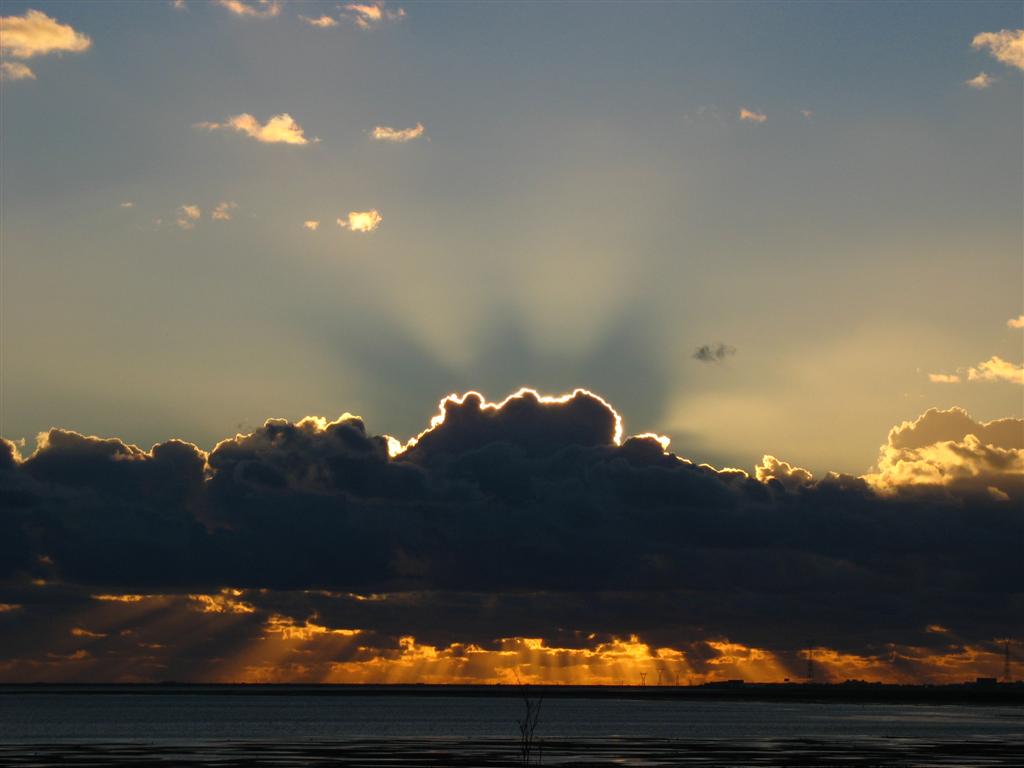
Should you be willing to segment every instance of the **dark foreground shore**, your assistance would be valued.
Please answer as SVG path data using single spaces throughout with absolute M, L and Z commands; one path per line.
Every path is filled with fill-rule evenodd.
M 1024 735 L 1019 739 L 949 741 L 897 738 L 859 738 L 832 742 L 806 739 L 712 740 L 680 740 L 621 738 L 543 741 L 535 754 L 541 765 L 580 768 L 607 766 L 847 766 L 857 768 L 871 766 L 1019 766 L 1024 763 Z M 178 744 L 115 743 L 65 744 L 0 744 L 0 764 L 19 767 L 60 765 L 81 766 L 171 765 L 180 766 L 281 766 L 330 765 L 393 768 L 400 766 L 469 766 L 491 768 L 522 766 L 518 741 L 493 739 L 390 739 L 303 742 L 227 741 Z

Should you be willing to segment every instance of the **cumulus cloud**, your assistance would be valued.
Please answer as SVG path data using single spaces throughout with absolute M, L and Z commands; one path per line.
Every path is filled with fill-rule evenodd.
M 8 16 L 0 17 L 0 52 L 16 58 L 24 59 L 51 53 L 81 52 L 91 48 L 91 38 L 73 29 L 70 25 L 62 24 L 40 11 L 29 9 L 21 16 Z
M 309 25 L 321 28 L 327 28 L 337 26 L 338 22 L 335 18 L 325 15 L 315 18 L 300 15 L 299 19 Z
M 377 229 L 383 219 L 381 215 L 375 208 L 368 211 L 352 211 L 348 213 L 346 217 L 337 219 L 337 223 L 340 227 L 348 229 L 353 232 L 368 233 Z
M 1018 29 L 1012 30 L 1004 29 L 997 32 L 985 32 L 977 34 L 972 41 L 972 47 L 981 50 L 987 50 L 991 56 L 1005 65 L 1024 70 L 1024 29 Z
M 304 228 L 310 231 L 315 231 L 319 228 L 320 222 L 317 220 L 307 220 L 302 223 Z
M 221 123 L 215 122 L 205 122 L 197 123 L 195 127 L 212 131 L 217 130 L 232 130 L 243 134 L 263 143 L 280 143 L 294 145 L 305 145 L 319 141 L 316 137 L 310 139 L 306 137 L 303 128 L 287 113 L 281 113 L 270 118 L 266 123 L 262 124 L 251 114 L 244 113 L 230 118 Z
M 714 363 L 719 363 L 725 360 L 727 357 L 735 355 L 736 349 L 733 347 L 720 342 L 716 344 L 706 344 L 702 345 L 693 353 L 692 358 L 701 362 Z
M 368 2 L 366 3 L 349 3 L 345 5 L 344 9 L 357 26 L 363 29 L 369 29 L 382 23 L 399 20 L 406 15 L 404 9 L 400 8 L 391 9 L 383 2 Z
M 233 214 L 233 211 L 238 208 L 237 203 L 228 201 L 217 203 L 211 214 L 211 219 L 215 221 L 227 221 L 231 219 Z
M 177 208 L 175 222 L 179 228 L 187 230 L 193 229 L 196 223 L 201 217 L 201 210 L 197 205 L 187 204 L 183 204 Z
M 146 450 L 121 440 L 52 429 L 24 459 L 9 441 L 0 442 L 0 604 L 17 606 L 17 623 L 5 626 L 0 668 L 5 679 L 116 679 L 118 666 L 152 680 L 289 680 L 379 681 L 386 669 L 390 680 L 499 680 L 513 659 L 551 665 L 552 679 L 578 664 L 579 678 L 615 683 L 615 662 L 696 675 L 779 679 L 802 667 L 802 638 L 814 636 L 825 668 L 917 680 L 982 674 L 986 663 L 1001 664 L 993 637 L 1021 634 L 1019 558 L 1024 526 L 1024 420 L 977 422 L 962 410 L 932 411 L 892 429 L 881 452 L 878 471 L 862 478 L 830 474 L 817 481 L 808 471 L 767 455 L 753 473 L 717 469 L 671 454 L 658 436 L 625 436 L 622 418 L 609 403 L 586 389 L 551 398 L 525 389 L 494 403 L 473 392 L 445 397 L 425 430 L 405 443 L 371 432 L 358 416 L 269 421 L 253 432 L 225 438 L 209 452 L 173 439 Z M 84 638 L 99 661 L 85 673 L 67 664 Z M 894 645 L 919 662 L 899 672 L 883 662 Z M 165 634 L 171 624 L 177 633 L 205 638 L 185 654 Z M 141 643 L 160 665 L 137 664 Z M 304 672 L 286 660 L 301 657 Z
M 374 140 L 398 143 L 404 143 L 416 139 L 423 135 L 424 131 L 424 127 L 422 123 L 418 123 L 411 128 L 401 129 L 397 129 L 385 126 L 375 126 L 372 132 L 372 137 Z
M 978 75 L 965 81 L 966 85 L 976 89 L 987 89 L 995 82 L 993 77 L 984 72 L 980 72 Z
M 281 8 L 280 0 L 230 0 L 216 0 L 217 4 L 236 15 L 252 18 L 271 18 L 279 15 Z
M 775 481 L 788 490 L 794 490 L 802 486 L 810 486 L 813 482 L 813 476 L 811 472 L 800 467 L 794 466 L 771 455 L 764 455 L 761 464 L 755 467 L 755 476 L 758 481 L 764 483 Z
M 931 409 L 914 421 L 904 422 L 891 430 L 886 444 L 881 447 L 876 471 L 865 477 L 870 484 L 882 490 L 893 492 L 916 486 L 955 488 L 958 492 L 988 494 L 999 499 L 1007 498 L 1024 499 L 1024 419 L 1003 419 L 987 423 L 974 421 L 962 408 L 947 410 Z M 992 494 L 990 489 L 998 489 L 998 494 Z
M 743 107 L 739 110 L 739 120 L 744 121 L 760 124 L 766 122 L 767 118 L 766 114 Z
M 36 79 L 34 74 L 30 67 L 21 62 L 16 62 L 4 61 L 0 63 L 0 81 L 13 81 L 29 79 Z
M 1004 382 L 1024 385 L 1024 364 L 1019 365 L 995 355 L 989 359 L 967 369 L 967 376 L 969 381 Z
M 1015 318 L 1011 318 L 1007 320 L 1007 327 L 1014 329 L 1020 329 L 1024 328 L 1024 313 Z

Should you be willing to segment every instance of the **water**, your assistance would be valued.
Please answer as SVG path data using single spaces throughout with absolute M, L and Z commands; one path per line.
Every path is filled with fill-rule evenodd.
M 321 741 L 355 739 L 512 739 L 517 735 L 516 720 L 523 715 L 523 702 L 513 697 L 485 697 L 334 695 L 330 696 L 218 694 L 132 694 L 0 693 L 0 739 L 1 743 L 190 742 L 225 740 Z M 1019 707 L 963 705 L 929 705 L 616 699 L 607 698 L 552 698 L 544 701 L 537 735 L 549 739 L 647 739 L 752 741 L 762 739 L 811 739 L 831 741 L 898 738 L 939 741 L 1018 740 L 1024 737 L 1024 711 Z

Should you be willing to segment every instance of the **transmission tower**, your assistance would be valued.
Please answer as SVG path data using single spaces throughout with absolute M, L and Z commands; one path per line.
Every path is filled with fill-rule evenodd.
M 646 686 L 646 682 L 647 672 L 640 672 L 641 683 L 641 687 L 645 687 Z

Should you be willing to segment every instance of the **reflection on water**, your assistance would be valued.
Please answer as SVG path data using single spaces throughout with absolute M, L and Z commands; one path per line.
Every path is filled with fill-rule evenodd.
M 521 716 L 521 701 L 509 697 L 325 696 L 68 694 L 39 693 L 30 695 L 0 694 L 0 742 L 175 741 L 234 739 L 305 740 L 427 738 L 508 738 L 515 735 L 515 720 Z M 596 739 L 609 737 L 702 740 L 905 738 L 955 740 L 1024 736 L 1024 713 L 1019 707 L 826 703 L 558 698 L 545 701 L 538 734 L 548 739 Z

